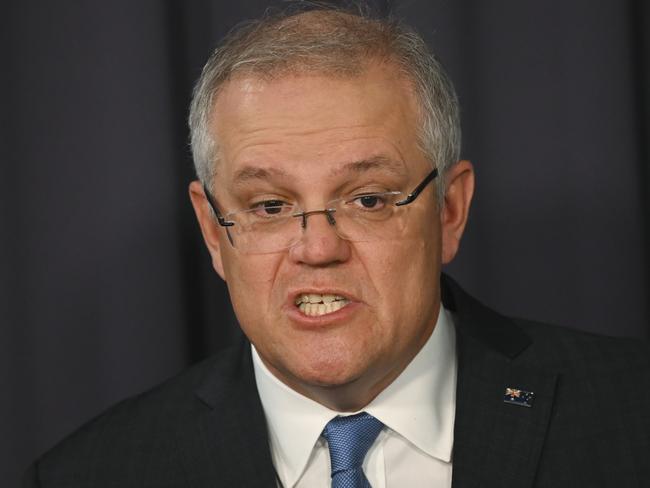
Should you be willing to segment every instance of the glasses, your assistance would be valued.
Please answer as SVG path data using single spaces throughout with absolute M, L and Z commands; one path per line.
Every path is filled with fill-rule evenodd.
M 353 242 L 367 242 L 397 239 L 403 236 L 406 226 L 406 212 L 400 211 L 401 207 L 411 204 L 425 188 L 430 183 L 438 176 L 438 171 L 435 167 L 410 193 L 395 191 L 360 193 L 333 200 L 327 203 L 323 210 L 303 211 L 299 206 L 279 200 L 268 200 L 257 204 L 251 209 L 235 211 L 222 215 L 219 211 L 215 199 L 204 184 L 204 191 L 209 204 L 221 226 L 225 227 L 228 238 L 232 246 L 246 254 L 260 254 L 278 252 L 292 247 L 300 241 L 306 229 L 308 217 L 322 213 L 340 238 Z

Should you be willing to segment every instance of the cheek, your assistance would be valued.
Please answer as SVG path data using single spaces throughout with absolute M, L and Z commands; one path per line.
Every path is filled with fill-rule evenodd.
M 367 248 L 360 258 L 365 264 L 366 271 L 376 297 L 378 314 L 385 320 L 402 322 L 406 317 L 413 321 L 412 314 L 417 310 L 423 310 L 422 305 L 431 301 L 436 290 L 440 267 L 439 262 L 439 250 L 434 239 L 410 239 L 403 241 L 388 243 L 380 250 L 376 247 L 372 248 Z
M 233 253 L 225 256 L 224 267 L 227 283 L 233 308 L 242 327 L 259 322 L 271 312 L 272 296 L 279 258 L 275 255 L 258 255 L 240 256 Z

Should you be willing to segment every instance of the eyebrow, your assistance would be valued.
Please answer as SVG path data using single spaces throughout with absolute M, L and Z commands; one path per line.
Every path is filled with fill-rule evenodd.
M 244 167 L 236 171 L 234 175 L 233 182 L 236 184 L 241 184 L 251 180 L 267 180 L 274 177 L 279 178 L 286 177 L 289 175 L 283 170 L 278 168 L 272 167 L 244 166 Z

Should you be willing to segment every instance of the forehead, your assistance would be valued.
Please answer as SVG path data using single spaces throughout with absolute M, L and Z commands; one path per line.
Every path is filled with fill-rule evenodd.
M 422 159 L 417 142 L 418 109 L 410 82 L 403 77 L 395 66 L 375 63 L 355 77 L 332 77 L 319 74 L 292 74 L 269 80 L 241 75 L 224 84 L 216 100 L 210 129 L 219 149 L 217 173 L 222 177 L 232 176 L 243 168 L 274 167 L 286 172 L 299 171 L 300 167 L 320 171 L 336 172 L 336 166 L 354 161 L 382 161 L 405 164 L 416 159 Z

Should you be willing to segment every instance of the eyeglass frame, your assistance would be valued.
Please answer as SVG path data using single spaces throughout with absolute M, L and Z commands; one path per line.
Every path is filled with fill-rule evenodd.
M 438 168 L 434 167 L 433 169 L 404 199 L 394 203 L 395 206 L 404 206 L 412 203 L 426 187 L 430 183 L 439 175 Z M 236 222 L 226 220 L 219 211 L 214 197 L 204 182 L 203 188 L 206 198 L 210 207 L 216 216 L 218 224 L 223 227 L 230 227 L 235 226 Z M 335 209 L 324 209 L 320 210 L 305 211 L 293 214 L 292 217 L 298 217 L 302 218 L 301 227 L 306 228 L 307 217 L 316 214 L 325 214 L 330 225 L 337 224 L 332 214 Z M 235 248 L 230 232 L 226 232 L 230 244 Z

